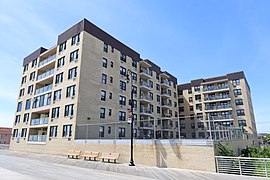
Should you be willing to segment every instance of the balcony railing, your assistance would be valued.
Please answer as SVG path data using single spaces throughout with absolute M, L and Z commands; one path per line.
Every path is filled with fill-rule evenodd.
M 51 75 L 54 73 L 54 69 L 52 69 L 48 71 L 39 75 L 37 78 L 37 80 L 39 80 Z
M 232 108 L 231 104 L 226 104 L 228 105 L 223 105 L 211 106 L 207 106 L 206 105 L 205 110 L 212 110 L 225 109 Z
M 140 113 L 152 114 L 152 112 L 150 108 L 140 108 Z
M 171 118 L 172 115 L 168 114 L 162 114 L 162 118 Z
M 229 85 L 225 84 L 227 85 L 223 85 L 213 86 L 206 87 L 202 90 L 205 92 L 208 91 L 211 91 L 223 89 L 228 89 L 229 87 Z
M 151 71 L 147 70 L 148 69 L 141 68 L 140 71 L 140 73 L 143 73 L 149 76 L 153 76 L 152 75 Z
M 46 139 L 47 135 L 29 135 L 29 140 L 27 141 L 36 142 L 46 142 Z
M 173 105 L 169 103 L 162 102 L 161 106 L 162 105 L 163 106 L 167 106 L 171 107 Z
M 144 81 L 140 81 L 140 85 L 143 86 L 147 87 L 148 88 L 152 88 L 150 84 Z
M 170 125 L 165 125 L 161 128 L 164 129 L 172 129 L 172 126 Z
M 36 96 L 38 94 L 40 94 L 44 92 L 48 91 L 52 89 L 52 84 L 45 86 L 36 90 L 35 92 Z
M 231 97 L 228 95 L 220 95 L 218 96 L 207 96 L 203 99 L 206 101 L 213 100 L 222 99 L 226 99 Z
M 140 98 L 141 100 L 145 100 L 150 101 L 153 99 L 149 96 L 145 96 L 141 95 Z
M 53 55 L 44 60 L 40 62 L 39 63 L 39 67 L 44 65 L 52 61 L 56 58 L 56 54 Z
M 210 120 L 218 120 L 229 119 L 233 119 L 233 115 L 222 115 L 220 116 L 210 116 Z M 208 116 L 207 115 L 206 120 L 208 120 Z
M 164 84 L 168 86 L 170 86 L 170 82 L 167 80 L 161 80 L 161 85 Z
M 31 121 L 31 125 L 37 125 L 48 124 L 48 122 L 49 118 L 47 116 L 46 118 L 42 118 L 32 119 Z
M 171 96 L 167 91 L 163 91 L 162 90 L 161 95 Z

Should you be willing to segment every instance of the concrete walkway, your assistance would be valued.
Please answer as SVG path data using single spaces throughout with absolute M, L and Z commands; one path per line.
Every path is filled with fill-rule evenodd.
M 241 180 L 245 180 L 268 179 L 266 178 L 262 178 L 243 176 L 239 176 L 206 172 L 167 168 L 161 168 L 138 165 L 134 167 L 130 167 L 126 164 L 103 163 L 101 162 L 85 161 L 81 159 L 68 159 L 63 156 L 48 155 L 44 154 L 28 153 L 16 152 L 5 150 L 0 150 L 0 179 L 25 179 L 29 180 L 34 179 L 113 179 L 111 180 L 118 179 L 158 179 L 162 180 L 171 179 L 207 180 L 212 180 L 216 179 L 221 180 L 230 180 L 234 179 Z

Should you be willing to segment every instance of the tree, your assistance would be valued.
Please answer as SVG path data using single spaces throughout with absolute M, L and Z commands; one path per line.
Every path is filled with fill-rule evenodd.
M 219 153 L 221 156 L 233 156 L 233 151 L 228 145 L 228 143 L 225 144 L 227 145 L 224 145 L 219 142 L 218 141 L 217 147 L 218 145 Z

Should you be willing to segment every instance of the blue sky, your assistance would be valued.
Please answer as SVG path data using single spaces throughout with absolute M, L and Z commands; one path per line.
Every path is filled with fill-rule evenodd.
M 13 1 L 0 1 L 0 60 L 1 64 L 0 77 L 1 86 L 0 93 L 0 126 L 12 126 L 18 93 L 23 58 L 41 46 L 49 48 L 55 45 L 58 35 L 82 19 L 86 18 L 119 40 L 140 53 L 142 58 L 148 58 L 176 76 L 180 83 L 186 83 L 193 79 L 211 77 L 243 70 L 251 87 L 258 132 L 270 132 L 270 119 L 267 112 L 270 112 L 269 94 L 270 84 L 270 13 L 269 9 L 270 1 L 229 0 L 217 1 L 213 0 L 195 1 L 174 0 L 168 1 L 149 0 L 145 1 L 133 0 L 93 0 L 89 1 L 78 0 L 74 1 L 68 0 L 51 1 L 45 0 L 13 0 Z

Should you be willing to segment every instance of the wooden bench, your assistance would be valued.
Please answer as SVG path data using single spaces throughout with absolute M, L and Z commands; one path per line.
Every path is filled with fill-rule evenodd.
M 70 158 L 74 158 L 78 159 L 80 155 L 81 151 L 71 150 L 69 150 L 67 154 L 67 157 L 69 158 L 72 157 Z
M 116 161 L 119 157 L 120 154 L 118 153 L 102 153 L 102 155 L 98 158 L 103 160 L 102 161 L 103 163 L 105 159 L 109 161 L 107 162 L 110 162 L 110 160 L 114 160 L 114 163 L 116 163 Z
M 92 157 L 95 162 L 97 160 L 95 159 L 99 156 L 99 152 L 97 152 L 85 151 L 83 155 L 80 156 L 84 157 L 84 160 L 89 159 L 87 160 L 92 160 Z

